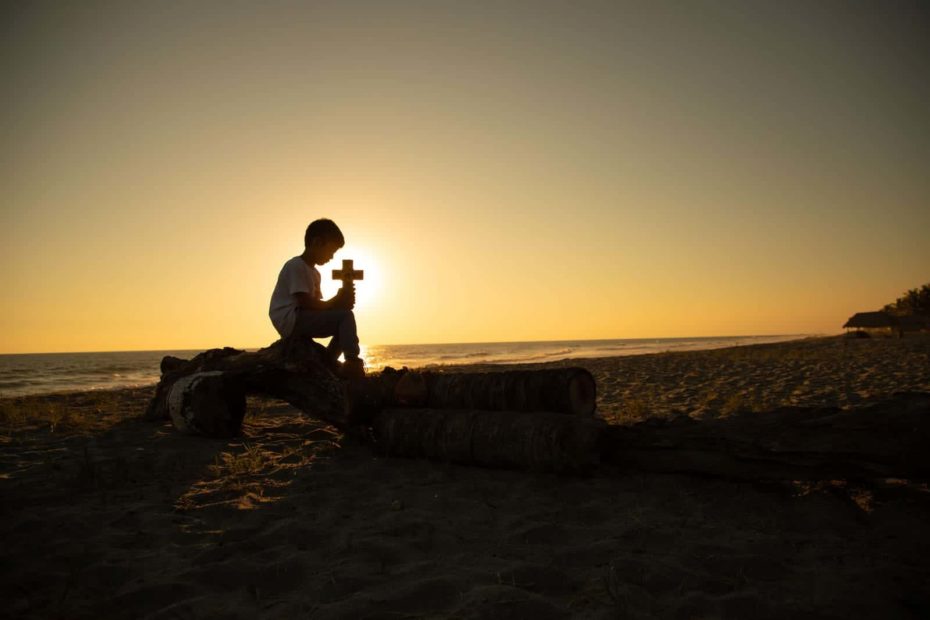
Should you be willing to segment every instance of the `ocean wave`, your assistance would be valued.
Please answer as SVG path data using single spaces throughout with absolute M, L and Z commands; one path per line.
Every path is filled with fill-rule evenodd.
M 469 359 L 487 357 L 493 354 L 487 351 L 477 351 L 479 352 L 463 353 L 451 353 L 437 356 L 434 358 L 440 360 L 455 359 Z
M 469 362 L 482 361 L 490 363 L 527 363 L 556 360 L 576 354 L 576 350 L 572 348 L 566 348 L 555 350 L 535 352 L 520 353 L 516 351 L 509 351 L 496 353 L 488 352 L 479 359 L 475 360 L 475 355 L 447 356 L 452 360 L 460 360 L 464 362 Z
M 6 380 L 0 380 L 0 394 L 9 390 L 14 390 L 27 387 L 38 386 L 45 384 L 41 381 L 19 380 L 8 381 Z
M 386 366 L 420 368 L 459 364 L 492 363 L 537 363 L 567 358 L 576 359 L 703 349 L 795 339 L 801 336 L 759 336 L 753 337 L 732 337 L 529 342 L 455 344 L 375 345 L 368 347 L 365 356 L 373 372 Z M 160 376 L 159 362 L 166 355 L 175 355 L 189 359 L 200 351 L 151 351 L 146 352 L 0 355 L 0 393 L 5 396 L 50 392 L 128 387 L 155 384 Z
M 603 353 L 607 354 L 622 351 L 627 351 L 632 348 L 636 348 L 636 345 L 628 343 L 623 343 L 623 344 L 603 346 L 594 347 L 589 350 L 599 353 Z
M 545 351 L 533 354 L 517 356 L 512 357 L 516 361 L 528 361 L 526 362 L 564 357 L 569 356 L 577 352 L 576 348 L 564 348 L 551 351 Z

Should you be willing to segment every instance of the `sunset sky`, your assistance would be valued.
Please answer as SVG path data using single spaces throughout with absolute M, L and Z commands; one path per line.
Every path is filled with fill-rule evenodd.
M 930 279 L 930 35 L 930 4 L 923 2 L 547 2 L 543 1 L 121 2 L 5 2 L 2 6 L 2 204 L 0 214 L 0 353 L 267 346 L 277 337 L 267 315 L 270 294 L 283 261 L 301 252 L 304 228 L 315 217 L 333 218 L 349 243 L 323 271 L 325 281 L 343 257 L 367 272 L 358 284 L 360 337 L 367 344 L 506 341 L 838 332 L 852 312 L 877 309 Z

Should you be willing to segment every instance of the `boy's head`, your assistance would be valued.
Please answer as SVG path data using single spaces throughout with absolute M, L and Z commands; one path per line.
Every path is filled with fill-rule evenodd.
M 304 240 L 306 253 L 314 264 L 322 265 L 331 260 L 336 251 L 344 245 L 344 237 L 338 226 L 330 219 L 319 219 L 314 221 L 307 227 Z

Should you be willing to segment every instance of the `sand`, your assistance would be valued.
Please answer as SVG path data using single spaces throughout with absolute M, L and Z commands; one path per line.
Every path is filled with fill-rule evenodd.
M 925 485 L 881 480 L 870 488 L 844 482 L 755 484 L 686 476 L 625 472 L 574 477 L 489 470 L 414 460 L 381 458 L 286 405 L 252 400 L 242 438 L 221 441 L 180 435 L 169 426 L 138 419 L 153 389 L 142 389 L 13 399 L 0 402 L 0 521 L 4 535 L 0 568 L 0 616 L 23 618 L 835 618 L 913 618 L 930 616 L 930 496 Z M 930 337 L 861 340 L 821 339 L 711 351 L 559 362 L 591 369 L 599 384 L 599 413 L 613 423 L 624 424 L 648 417 L 682 414 L 702 418 L 744 410 L 764 411 L 780 404 L 857 406 L 904 390 L 930 392 Z

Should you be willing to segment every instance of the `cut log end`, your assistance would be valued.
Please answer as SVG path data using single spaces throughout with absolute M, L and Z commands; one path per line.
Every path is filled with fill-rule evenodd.
M 246 406 L 245 394 L 232 378 L 220 371 L 194 373 L 182 378 L 174 383 L 168 395 L 168 408 L 171 419 L 178 430 L 185 433 L 213 437 L 230 437 L 238 434 L 244 417 Z

